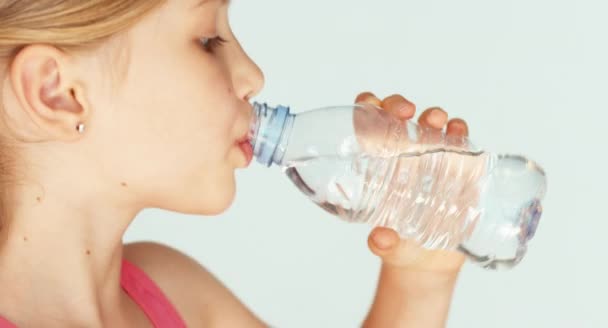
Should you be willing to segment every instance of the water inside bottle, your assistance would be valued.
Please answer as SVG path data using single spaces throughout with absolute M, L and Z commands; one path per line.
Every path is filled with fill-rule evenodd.
M 521 249 L 534 234 L 541 214 L 539 199 L 543 196 L 545 188 L 545 178 L 543 170 L 521 156 L 497 155 L 481 152 L 452 151 L 447 149 L 434 149 L 426 152 L 414 152 L 388 157 L 358 156 L 334 156 L 298 159 L 287 164 L 284 170 L 292 182 L 315 203 L 330 213 L 350 222 L 366 223 L 395 229 L 401 237 L 416 240 L 426 249 L 460 249 L 477 262 L 519 261 L 523 255 Z

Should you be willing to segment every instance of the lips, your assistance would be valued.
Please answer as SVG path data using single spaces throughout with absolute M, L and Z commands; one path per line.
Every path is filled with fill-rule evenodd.
M 236 145 L 240 148 L 246 159 L 247 164 L 245 165 L 248 166 L 252 162 L 253 156 L 254 151 L 252 145 L 251 145 L 249 136 L 248 135 L 244 137 L 238 140 L 237 139 Z
M 249 134 L 246 134 L 246 135 L 236 141 L 237 144 L 242 144 L 240 143 L 248 142 L 248 143 L 250 142 L 250 138 Z

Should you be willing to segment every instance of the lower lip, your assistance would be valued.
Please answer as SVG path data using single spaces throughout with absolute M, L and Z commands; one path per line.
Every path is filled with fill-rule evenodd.
M 245 165 L 249 166 L 251 163 L 253 159 L 253 148 L 250 142 L 249 141 L 245 141 L 237 144 L 245 156 L 246 158 L 247 164 Z

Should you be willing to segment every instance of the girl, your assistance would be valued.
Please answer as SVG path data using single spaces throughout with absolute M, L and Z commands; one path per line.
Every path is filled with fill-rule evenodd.
M 261 327 L 265 324 L 239 302 L 235 296 L 193 259 L 167 246 L 150 243 L 122 245 L 122 235 L 138 213 L 145 208 L 160 208 L 188 214 L 218 215 L 229 207 L 235 193 L 234 170 L 248 166 L 247 133 L 251 108 L 249 102 L 263 87 L 263 74 L 241 48 L 228 23 L 227 0 L 0 0 L 0 209 L 0 327 Z M 363 325 L 370 327 L 443 327 L 456 279 L 464 258 L 456 253 L 424 251 L 399 238 L 391 229 L 375 229 L 369 237 L 370 249 L 384 260 L 375 301 Z M 397 94 L 381 101 L 370 93 L 362 93 L 355 101 L 373 103 L 404 120 L 414 117 L 415 106 Z M 420 124 L 460 135 L 468 134 L 466 123 L 459 119 L 448 121 L 446 112 L 434 107 L 420 116 Z M 205 152 L 194 151 L 205 144 Z

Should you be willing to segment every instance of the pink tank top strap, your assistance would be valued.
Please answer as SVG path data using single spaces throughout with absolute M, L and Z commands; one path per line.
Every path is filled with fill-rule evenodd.
M 140 269 L 128 261 L 123 260 L 121 279 L 121 285 L 123 289 L 145 313 L 156 328 L 179 328 L 186 327 L 185 323 L 174 307 L 157 285 Z
M 5 319 L 4 318 L 0 316 L 0 328 L 18 328 L 10 322 Z
M 143 311 L 156 328 L 185 328 L 186 324 L 174 307 L 157 285 L 140 269 L 126 260 L 123 260 L 121 274 L 121 285 L 123 289 Z M 15 325 L 0 316 L 0 328 L 17 328 Z

